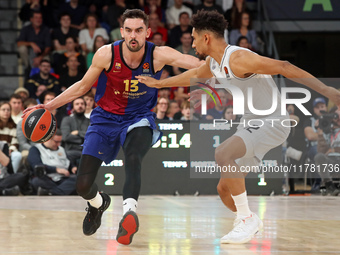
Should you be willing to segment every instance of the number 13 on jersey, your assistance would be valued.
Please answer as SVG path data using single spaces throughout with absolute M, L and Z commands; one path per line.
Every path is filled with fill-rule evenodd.
M 138 85 L 138 80 L 124 80 L 125 87 L 125 91 L 136 92 L 137 92 L 139 88 L 138 89 L 137 83 Z

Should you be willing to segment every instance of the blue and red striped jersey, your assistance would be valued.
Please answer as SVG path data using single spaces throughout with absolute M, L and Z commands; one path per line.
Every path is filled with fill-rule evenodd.
M 155 88 L 151 88 L 142 83 L 139 83 L 135 76 L 140 75 L 146 75 L 158 79 L 161 77 L 162 70 L 156 73 L 154 72 L 153 61 L 153 53 L 155 46 L 154 44 L 146 41 L 145 44 L 145 52 L 142 60 L 139 66 L 134 69 L 130 68 L 125 62 L 122 53 L 122 45 L 124 40 L 114 42 L 111 46 L 112 52 L 112 60 L 111 65 L 108 71 L 104 70 L 99 77 L 98 82 L 95 100 L 100 107 L 106 111 L 116 114 L 122 115 L 131 114 L 143 114 L 148 112 L 154 108 L 157 102 L 158 90 Z

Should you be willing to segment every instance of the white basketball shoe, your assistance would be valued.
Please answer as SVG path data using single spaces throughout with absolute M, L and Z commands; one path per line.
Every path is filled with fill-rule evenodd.
M 252 213 L 249 217 L 241 218 L 240 219 L 236 219 L 234 223 L 234 228 L 226 235 L 221 238 L 220 242 L 223 243 L 238 244 L 242 244 L 250 241 L 257 232 L 262 229 L 263 225 L 262 221 L 261 220 L 256 214 Z

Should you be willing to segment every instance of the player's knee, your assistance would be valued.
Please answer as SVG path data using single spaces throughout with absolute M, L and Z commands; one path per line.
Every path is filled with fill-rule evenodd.
M 217 164 L 223 166 L 221 165 L 225 165 L 232 160 L 229 153 L 224 150 L 221 146 L 220 146 L 216 148 L 215 153 L 215 160 Z
M 136 153 L 129 153 L 125 155 L 125 158 L 126 162 L 127 162 L 131 163 L 129 164 L 140 165 L 142 161 L 142 157 Z
M 220 196 L 225 196 L 229 194 L 230 192 L 226 184 L 221 182 L 219 182 L 217 186 L 217 191 Z

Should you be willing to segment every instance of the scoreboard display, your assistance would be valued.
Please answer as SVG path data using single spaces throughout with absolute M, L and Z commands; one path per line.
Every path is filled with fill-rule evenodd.
M 199 173 L 195 172 L 198 164 L 203 165 L 214 162 L 214 152 L 216 147 L 226 139 L 236 132 L 235 128 L 215 130 L 209 130 L 209 123 L 193 122 L 167 122 L 163 121 L 157 123 L 159 129 L 163 134 L 160 140 L 152 146 L 144 158 L 142 166 L 142 177 L 141 194 L 148 194 L 171 195 L 176 193 L 183 194 L 194 194 L 198 191 L 201 194 L 217 194 L 216 186 L 219 180 L 219 174 Z M 97 177 L 96 182 L 100 190 L 112 195 L 121 195 L 125 179 L 125 161 L 123 152 L 121 149 L 116 159 L 108 164 L 103 163 L 99 170 Z M 246 179 L 248 194 L 260 194 L 267 195 L 273 192 L 277 193 L 281 193 L 283 174 L 268 178 L 264 173 L 249 173 Z M 269 162 L 277 164 L 281 164 L 281 146 L 270 151 L 264 158 L 264 162 Z

